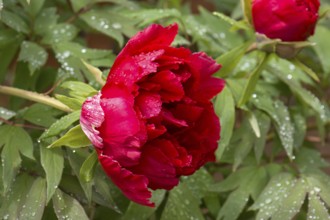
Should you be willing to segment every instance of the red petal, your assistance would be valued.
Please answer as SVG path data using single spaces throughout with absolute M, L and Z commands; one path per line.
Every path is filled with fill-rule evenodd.
M 100 103 L 101 92 L 99 94 L 92 97 L 87 98 L 87 100 L 83 103 L 81 112 L 80 121 L 80 122 L 82 129 L 86 135 L 90 140 L 95 147 L 101 148 L 103 147 L 102 138 L 100 137 L 100 133 L 96 128 L 100 127 L 102 123 L 104 120 L 104 113 Z
M 150 118 L 156 116 L 160 113 L 162 105 L 160 95 L 153 93 L 146 92 L 142 92 L 136 97 L 135 102 L 136 106 L 138 106 L 139 110 L 140 110 L 143 117 L 144 118 Z
M 119 163 L 111 158 L 105 155 L 99 154 L 99 160 L 103 168 L 107 174 L 112 180 L 122 191 L 129 199 L 133 201 L 142 205 L 153 207 L 155 206 L 154 203 L 150 202 L 151 194 L 147 187 L 148 185 L 148 180 L 145 176 L 141 175 L 134 174 L 130 171 L 126 169 L 121 167 Z
M 204 106 L 204 111 L 196 122 L 195 126 L 191 126 L 186 129 L 185 132 L 174 134 L 175 137 L 178 141 L 181 146 L 185 147 L 189 155 L 192 155 L 192 159 L 191 168 L 187 167 L 182 169 L 182 175 L 189 175 L 202 166 L 207 162 L 214 161 L 215 157 L 214 153 L 218 145 L 218 141 L 220 137 L 220 124 L 219 120 L 214 111 L 212 104 L 209 103 Z
M 173 41 L 178 31 L 178 25 L 174 24 L 166 27 L 162 27 L 162 26 L 157 24 L 153 24 L 148 27 L 131 38 L 120 53 L 116 59 L 120 59 L 123 57 L 136 55 L 142 52 L 151 51 L 156 49 L 163 48 L 169 46 Z
M 142 76 L 154 71 L 155 64 L 149 64 L 161 53 L 157 52 L 158 55 L 151 53 L 155 53 L 152 51 L 160 51 L 164 52 L 163 49 L 167 47 L 171 44 L 175 37 L 178 31 L 178 25 L 174 24 L 167 27 L 162 27 L 161 25 L 153 24 L 136 35 L 131 38 L 119 54 L 116 59 L 112 67 L 108 77 L 107 82 L 111 81 L 115 79 L 124 79 L 120 81 L 122 81 L 127 77 L 131 78 L 130 75 L 134 75 L 134 79 L 138 78 L 142 78 Z M 126 79 L 131 83 L 138 81 L 136 80 Z M 140 62 L 138 61 L 143 61 L 144 59 L 148 60 L 148 63 Z M 146 70 L 143 70 L 141 74 L 141 68 Z M 135 56 L 135 59 L 131 58 Z
M 111 98 L 101 98 L 101 106 L 104 112 L 105 119 L 101 127 L 98 129 L 103 137 L 104 149 L 103 154 L 110 156 L 120 163 L 124 167 L 137 164 L 140 156 L 140 147 L 144 144 L 146 137 L 146 132 L 143 128 L 143 124 L 138 117 L 134 109 L 133 96 L 120 87 L 113 86 L 107 88 L 104 95 Z M 115 94 L 118 97 L 110 97 Z
M 149 80 L 154 83 L 160 85 L 161 89 L 159 92 L 162 98 L 163 102 L 167 102 L 178 101 L 184 96 L 184 91 L 181 83 L 180 80 L 175 74 L 168 70 L 166 70 L 156 74 L 152 77 Z
M 140 162 L 138 166 L 132 168 L 135 172 L 143 175 L 147 177 L 149 181 L 149 187 L 153 189 L 164 189 L 169 190 L 178 184 L 179 180 L 176 174 L 176 170 L 172 162 L 170 157 L 163 152 L 163 149 L 170 148 L 174 151 L 175 156 L 177 153 L 172 145 L 170 141 L 164 140 L 157 140 L 145 146 L 142 153 Z M 166 150 L 169 151 L 169 149 Z
M 153 61 L 159 57 L 159 56 L 163 54 L 164 50 L 157 50 L 150 52 L 146 53 L 142 53 L 131 57 L 126 57 L 121 60 L 123 62 L 117 62 L 116 66 L 114 65 L 111 69 L 106 83 L 121 84 L 127 86 L 131 91 L 134 84 L 145 76 L 149 74 L 157 71 L 158 63 Z
M 196 53 L 192 54 L 188 63 L 192 74 L 192 79 L 187 81 L 188 84 L 184 87 L 188 89 L 188 95 L 198 101 L 204 102 L 209 100 L 217 94 L 222 91 L 225 84 L 224 80 L 217 78 L 212 77 L 211 75 L 218 71 L 221 66 L 215 62 L 212 58 L 208 57 L 204 52 Z

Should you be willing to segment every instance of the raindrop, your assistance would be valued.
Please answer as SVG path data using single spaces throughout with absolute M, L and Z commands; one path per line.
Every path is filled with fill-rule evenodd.
M 268 204 L 272 202 L 273 201 L 269 198 L 265 200 L 265 203 Z
M 291 80 L 293 77 L 291 74 L 288 74 L 287 77 L 287 79 Z
M 122 28 L 122 25 L 119 23 L 113 23 L 112 26 L 114 29 L 118 29 Z

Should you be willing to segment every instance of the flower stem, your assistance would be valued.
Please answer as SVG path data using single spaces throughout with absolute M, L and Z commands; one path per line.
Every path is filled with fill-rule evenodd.
M 49 96 L 30 91 L 20 89 L 11 87 L 5 86 L 0 85 L 0 93 L 11 95 L 26 99 L 32 101 L 50 106 L 63 111 L 66 112 L 71 112 L 74 111 L 61 102 Z

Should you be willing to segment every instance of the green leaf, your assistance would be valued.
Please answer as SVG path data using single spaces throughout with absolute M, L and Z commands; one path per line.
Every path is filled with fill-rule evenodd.
M 119 206 L 122 201 L 123 196 L 121 192 L 119 191 L 118 187 L 116 187 L 106 175 L 103 170 L 100 169 L 96 169 L 94 179 L 95 189 L 95 193 L 93 193 L 93 200 L 94 200 L 106 207 L 108 207 L 119 213 L 122 213 L 119 207 L 121 206 Z M 125 203 L 125 208 L 127 205 L 127 203 Z
M 85 13 L 80 16 L 90 27 L 99 31 L 116 40 L 119 44 L 121 46 L 123 45 L 124 41 L 123 35 L 121 34 L 121 30 L 122 26 L 120 23 L 116 22 L 112 22 L 115 15 L 111 13 L 107 12 L 92 10 Z
M 82 130 L 80 125 L 77 125 L 69 130 L 67 133 L 57 140 L 50 145 L 49 144 L 48 148 L 52 148 L 56 147 L 65 146 L 72 148 L 78 148 L 85 147 L 91 145 L 91 143 L 89 139 L 87 137 Z
M 93 151 L 84 162 L 81 167 L 80 170 L 80 177 L 83 181 L 88 182 L 89 182 L 93 179 L 94 173 L 98 160 L 98 156 L 96 152 L 97 151 Z
M 78 111 L 82 108 L 83 100 L 81 99 L 68 97 L 64 95 L 57 94 L 56 93 L 55 98 L 67 106 L 71 109 L 77 111 Z
M 59 184 L 61 179 L 64 166 L 64 161 L 63 154 L 61 149 L 47 149 L 44 143 L 43 145 L 43 142 L 40 146 L 40 150 L 41 164 L 46 174 L 47 186 L 47 203 L 49 202 L 55 192 L 55 191 Z
M 7 75 L 8 69 L 8 68 L 16 54 L 19 47 L 21 41 L 20 37 L 18 38 L 13 38 L 16 39 L 16 42 L 10 43 L 1 48 L 2 51 L 6 51 L 6 53 L 0 53 L 0 82 L 1 84 Z
M 70 24 L 63 23 L 52 26 L 52 28 L 47 30 L 47 32 L 43 34 L 43 37 L 42 42 L 46 44 L 50 44 L 58 43 L 64 41 L 69 41 L 73 39 L 77 36 L 78 32 L 78 30 L 75 26 L 71 24 Z
M 27 198 L 28 193 L 33 183 L 33 178 L 30 176 L 26 174 L 21 174 L 16 177 L 16 181 L 11 185 L 11 190 L 5 196 L 3 202 L 0 207 L 0 218 L 3 219 L 20 219 L 20 212 L 25 204 L 25 202 Z
M 77 200 L 58 189 L 57 188 L 53 197 L 53 204 L 54 210 L 58 219 L 72 219 L 87 220 L 89 219 L 80 203 Z
M 75 122 L 79 120 L 80 114 L 81 113 L 79 109 L 78 111 L 76 111 L 64 116 L 51 125 L 40 137 L 40 139 L 43 139 L 51 137 L 58 135 L 62 132 L 68 128 Z
M 51 30 L 56 24 L 59 17 L 58 13 L 57 15 L 57 10 L 54 6 L 53 8 L 48 8 L 42 9 L 42 10 L 38 15 L 35 21 L 34 27 L 34 31 L 41 36 L 43 36 Z
M 256 139 L 256 137 L 250 124 L 247 119 L 242 122 L 241 128 L 240 126 L 239 130 L 236 133 L 237 140 L 236 140 L 231 143 L 231 147 L 235 146 L 234 153 L 234 161 L 233 168 L 235 171 L 238 167 L 244 160 L 250 152 L 252 149 Z
M 55 115 L 56 117 L 61 111 L 56 110 L 51 107 L 47 106 L 42 104 L 36 103 L 27 108 L 27 110 L 23 112 L 22 117 L 26 120 L 34 124 L 46 127 L 48 127 L 56 121 Z
M 129 14 L 129 16 L 134 17 L 132 18 L 137 19 L 140 21 L 138 25 L 140 27 L 142 27 L 152 23 L 158 20 L 171 17 L 175 18 L 179 18 L 181 15 L 181 13 L 176 9 L 170 8 L 172 9 L 152 9 L 140 10 Z
M 330 177 L 322 171 L 320 170 L 316 170 L 314 169 L 305 174 L 304 173 L 304 178 L 308 180 L 307 181 L 309 186 L 309 195 L 314 195 L 314 194 L 321 197 L 322 201 L 323 201 L 327 204 L 328 208 L 330 204 L 330 191 L 329 187 L 330 181 Z
M 235 68 L 241 59 L 244 55 L 247 49 L 251 44 L 251 42 L 247 42 L 243 44 L 238 46 L 231 50 L 223 54 L 219 57 L 216 60 L 216 62 L 222 65 L 221 69 L 216 73 L 215 74 L 215 75 L 223 78 L 228 76 Z
M 241 169 L 249 172 L 244 172 L 240 171 L 242 176 L 239 177 L 240 181 L 234 184 L 239 187 L 230 194 L 221 208 L 216 219 L 233 220 L 237 219 L 244 208 L 248 202 L 250 195 L 254 200 L 258 196 L 266 184 L 268 179 L 267 173 L 265 167 L 251 167 L 251 170 L 245 169 L 247 170 Z
M 202 199 L 208 194 L 210 185 L 213 181 L 211 174 L 205 169 L 203 168 L 201 168 L 192 175 L 190 176 L 186 176 L 182 177 L 182 179 L 183 181 L 190 190 L 192 193 L 192 194 L 196 199 L 200 200 Z
M 0 48 L 2 48 L 9 44 L 14 44 L 12 43 L 19 44 L 20 39 L 21 35 L 19 34 L 15 31 L 11 29 L 6 29 L 2 28 L 1 30 L 0 28 Z M 17 41 L 19 42 L 14 42 Z
M 17 171 L 20 167 L 21 161 L 20 153 L 25 156 L 33 160 L 34 160 L 33 151 L 33 144 L 31 138 L 27 132 L 23 129 L 19 127 L 12 126 L 6 125 L 2 125 L 4 126 L 0 126 L 0 147 L 3 146 L 1 155 L 3 170 L 3 174 L 2 179 L 5 192 L 8 190 L 15 176 Z
M 21 159 L 19 154 L 19 150 L 18 150 L 16 145 L 11 146 L 12 139 L 7 137 L 4 134 L 3 127 L 1 127 L 0 130 L 1 137 L 3 137 L 7 139 L 4 147 L 2 150 L 1 157 L 3 173 L 2 174 L 2 179 L 4 190 L 4 192 L 8 192 L 7 191 L 10 187 L 13 180 L 19 168 L 21 163 Z M 0 146 L 4 144 L 5 143 L 0 143 Z
M 291 121 L 290 115 L 286 106 L 279 100 L 273 101 L 270 97 L 263 95 L 256 94 L 253 98 L 253 101 L 252 99 L 254 105 L 261 110 L 265 111 L 271 118 L 275 125 L 275 128 L 277 132 L 283 146 L 289 158 L 292 159 L 293 155 L 294 131 L 294 127 Z
M 320 82 L 320 80 L 316 73 L 310 68 L 303 63 L 299 60 L 297 59 L 295 59 L 291 61 L 294 65 L 298 67 L 311 77 L 313 79 L 317 82 Z
M 199 202 L 196 198 L 192 196 L 191 192 L 184 183 L 182 183 L 178 185 L 178 186 L 171 190 L 166 204 L 162 213 L 161 220 L 174 220 L 172 219 L 188 220 L 193 219 L 200 220 L 204 219 L 200 209 L 199 206 Z
M 274 214 L 272 218 L 272 220 L 290 220 L 294 218 L 294 217 L 299 211 L 305 200 L 306 194 L 306 190 L 305 181 L 304 179 L 300 179 L 296 181 L 295 181 L 294 185 L 289 193 L 289 194 L 282 202 L 278 210 Z
M 307 220 L 329 220 L 330 218 L 329 211 L 324 203 L 320 199 L 317 195 L 311 195 L 309 194 L 308 214 L 306 215 L 308 216 Z
M 165 190 L 156 190 L 155 192 L 154 190 L 152 196 L 151 201 L 155 202 L 156 208 L 152 208 L 140 205 L 136 203 L 132 202 L 131 201 L 123 217 L 122 216 L 122 220 L 128 220 L 135 219 L 138 215 L 139 220 L 146 220 L 150 218 L 153 213 L 157 210 L 157 208 L 163 200 L 165 196 Z
M 296 156 L 295 163 L 301 171 L 305 172 L 306 171 L 312 171 L 316 169 L 326 167 L 330 165 L 327 161 L 322 158 L 321 154 L 318 150 L 310 149 L 305 147 L 301 147 L 303 148 L 300 148 Z
M 38 14 L 42 7 L 45 1 L 46 0 L 34 0 L 30 1 L 30 0 L 28 1 L 28 5 L 27 9 L 32 16 L 34 17 Z
M 37 178 L 33 183 L 29 191 L 27 192 L 25 202 L 20 211 L 20 219 L 29 220 L 35 220 L 42 219 L 45 206 L 46 206 L 46 181 L 42 178 Z
M 99 69 L 87 63 L 82 60 L 83 63 L 89 71 L 95 78 L 95 79 L 102 87 L 105 83 L 105 81 L 102 76 L 103 76 L 102 71 Z
M 221 19 L 225 21 L 229 24 L 235 28 L 240 29 L 247 30 L 250 28 L 247 25 L 241 22 L 239 22 L 223 14 L 218 12 L 214 12 L 213 14 Z
M 8 120 L 15 116 L 16 114 L 16 113 L 12 111 L 2 107 L 0 107 L 0 119 L 2 119 Z M 0 126 L 3 122 L 0 120 Z
M 87 84 L 82 82 L 76 81 L 67 81 L 62 84 L 61 85 L 60 87 L 68 90 L 68 95 L 74 98 L 76 98 L 82 101 L 82 102 L 86 100 L 86 98 L 87 98 L 94 95 L 98 93 L 94 88 Z
M 267 135 L 270 128 L 270 126 L 271 122 L 270 117 L 263 113 L 258 111 L 256 117 L 257 117 L 258 125 L 260 129 L 260 137 L 255 140 L 254 149 L 255 155 L 258 163 L 260 163 L 263 152 L 266 145 Z
M 217 159 L 219 160 L 229 143 L 232 135 L 235 121 L 235 105 L 233 96 L 230 89 L 226 86 L 222 91 L 217 97 L 214 105 L 215 107 L 215 112 L 219 115 L 222 128 L 221 131 L 221 140 L 219 144 L 219 146 L 216 152 Z
M 28 63 L 29 65 L 30 74 L 32 74 L 38 69 L 43 66 L 46 62 L 48 57 L 48 54 L 45 49 L 40 46 L 34 42 L 24 41 L 21 46 L 21 49 L 19 54 L 18 61 L 23 61 Z
M 87 200 L 89 203 L 90 205 L 92 198 L 92 188 L 93 182 L 91 181 L 85 181 L 80 174 L 81 173 L 80 171 L 86 160 L 87 155 L 88 155 L 86 151 L 80 151 L 78 148 L 77 150 L 67 151 L 68 153 L 69 158 L 69 162 L 76 177 L 77 177 L 80 184 L 86 196 Z M 94 166 L 96 165 L 95 163 Z
M 29 28 L 25 21 L 19 16 L 18 15 L 6 10 L 2 10 L 1 13 L 1 20 L 2 22 L 18 32 L 21 32 L 27 34 L 29 33 Z
M 330 72 L 330 63 L 329 63 L 327 58 L 330 57 L 330 49 L 329 40 L 328 40 L 330 37 L 330 30 L 324 26 L 320 25 L 316 28 L 314 36 L 313 36 L 309 39 L 313 42 L 316 42 L 316 45 L 313 47 L 317 54 L 319 59 L 320 59 L 323 69 L 327 76 L 329 76 Z
M 256 217 L 257 220 L 268 219 L 274 216 L 274 214 L 283 208 L 282 205 L 283 203 L 289 195 L 296 183 L 293 175 L 288 173 L 280 173 L 272 178 L 265 188 L 261 194 L 257 199 L 250 209 L 255 210 L 259 210 L 259 211 Z
M 307 127 L 306 123 L 306 119 L 305 117 L 300 110 L 299 106 L 296 110 L 292 111 L 291 112 L 292 117 L 291 117 L 294 124 L 294 130 L 295 128 L 294 137 L 294 146 L 296 149 L 301 148 L 305 138 Z
M 268 61 L 268 57 L 264 52 L 263 54 L 262 52 L 260 61 L 261 60 L 249 77 L 247 83 L 244 88 L 242 97 L 241 97 L 239 102 L 238 105 L 240 107 L 244 105 L 250 98 L 254 92 L 255 90 L 255 88 L 258 82 L 261 71 L 263 70 Z
M 251 26 L 253 24 L 252 17 L 252 0 L 241 0 L 241 2 L 244 14 L 245 19 L 246 19 Z
M 323 103 L 313 94 L 309 91 L 303 88 L 297 81 L 293 79 L 292 75 L 289 74 L 278 68 L 282 66 L 281 63 L 271 62 L 272 66 L 267 68 L 267 70 L 282 80 L 292 91 L 294 93 L 305 103 L 309 106 L 316 112 L 323 123 L 326 123 L 329 119 L 330 121 L 330 116 L 325 107 Z

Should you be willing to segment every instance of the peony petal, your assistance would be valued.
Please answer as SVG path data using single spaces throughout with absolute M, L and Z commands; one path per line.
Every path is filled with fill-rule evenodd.
M 130 77 L 130 75 L 134 75 L 134 79 L 138 77 L 139 78 L 154 71 L 155 64 L 149 64 L 156 59 L 160 52 L 156 55 L 154 51 L 161 51 L 164 52 L 164 48 L 168 47 L 173 41 L 178 31 L 178 25 L 174 24 L 167 27 L 163 27 L 157 24 L 153 24 L 130 39 L 123 49 L 119 54 L 116 59 L 112 67 L 108 76 L 107 82 L 110 82 L 114 80 L 124 81 L 126 77 Z M 132 84 L 138 80 L 127 80 Z M 147 62 L 140 62 L 144 60 Z
M 129 40 L 123 49 L 118 56 L 117 59 L 121 60 L 124 57 L 137 55 L 143 52 L 151 51 L 170 46 L 178 32 L 178 25 L 174 24 L 166 27 L 162 27 L 162 26 L 157 24 L 153 24 L 148 27 L 142 31 L 137 34 Z
M 187 85 L 185 85 L 185 88 L 188 88 L 188 96 L 189 96 L 198 101 L 204 102 L 209 100 L 217 94 L 223 90 L 225 83 L 223 79 L 212 77 L 211 75 L 218 71 L 222 67 L 218 64 L 211 58 L 202 52 L 192 54 L 188 63 L 192 76 L 191 80 L 187 80 Z
M 191 126 L 183 132 L 178 132 L 177 134 L 173 134 L 174 136 L 181 146 L 185 147 L 189 155 L 192 155 L 192 159 L 191 166 L 183 168 L 181 175 L 190 175 L 202 166 L 207 162 L 215 160 L 215 151 L 218 145 L 218 141 L 220 137 L 220 124 L 219 120 L 214 111 L 212 103 L 207 103 L 209 104 L 205 104 L 203 113 L 199 117 L 194 126 Z
M 173 163 L 171 158 L 162 151 L 163 148 L 171 148 L 175 151 L 175 150 L 170 141 L 164 140 L 155 140 L 144 147 L 140 162 L 138 166 L 132 168 L 133 171 L 147 177 L 149 181 L 149 185 L 148 186 L 152 189 L 163 189 L 170 190 L 179 183 L 179 179 L 176 174 L 176 170 Z M 178 152 L 174 152 L 175 156 L 176 156 Z
M 143 117 L 144 118 L 148 119 L 149 118 L 159 115 L 160 112 L 162 107 L 162 103 L 161 100 L 160 95 L 153 93 L 146 92 L 142 92 L 136 97 L 135 102 L 135 104 L 139 109 L 140 110 Z
M 121 84 L 127 86 L 131 91 L 135 83 L 136 83 L 145 76 L 149 74 L 157 71 L 158 63 L 154 62 L 159 56 L 163 54 L 164 50 L 156 50 L 147 53 L 143 53 L 136 55 L 132 57 L 125 57 L 122 61 L 124 62 L 119 63 L 115 66 L 112 67 L 107 80 L 107 83 L 116 84 Z
M 104 114 L 104 120 L 100 128 L 98 129 L 103 137 L 104 149 L 103 153 L 111 157 L 125 167 L 137 164 L 140 156 L 140 148 L 144 143 L 147 135 L 142 123 L 138 117 L 134 109 L 133 96 L 124 89 L 116 86 L 106 88 L 104 96 L 109 98 L 101 98 L 101 104 Z M 110 97 L 115 94 L 118 97 Z
M 148 180 L 145 176 L 141 175 L 134 174 L 130 171 L 126 169 L 121 167 L 119 163 L 111 157 L 101 154 L 99 154 L 99 160 L 103 168 L 107 174 L 116 185 L 121 189 L 125 196 L 126 196 L 131 200 L 142 205 L 153 207 L 155 206 L 154 203 L 150 202 L 151 194 L 147 187 L 148 185 Z
M 104 113 L 102 108 L 100 104 L 100 101 L 101 93 L 98 94 L 92 97 L 87 98 L 87 100 L 83 103 L 81 112 L 80 121 L 80 122 L 82 129 L 86 135 L 95 147 L 102 148 L 103 146 L 103 141 L 101 137 L 100 136 L 100 132 L 95 128 L 99 128 L 104 120 Z
M 164 102 L 168 102 L 179 101 L 184 95 L 184 91 L 181 83 L 180 80 L 175 74 L 168 70 L 167 70 L 160 72 L 151 77 L 150 77 L 149 81 L 154 83 L 160 85 L 161 90 L 160 88 L 159 94 L 161 95 L 163 103 Z

